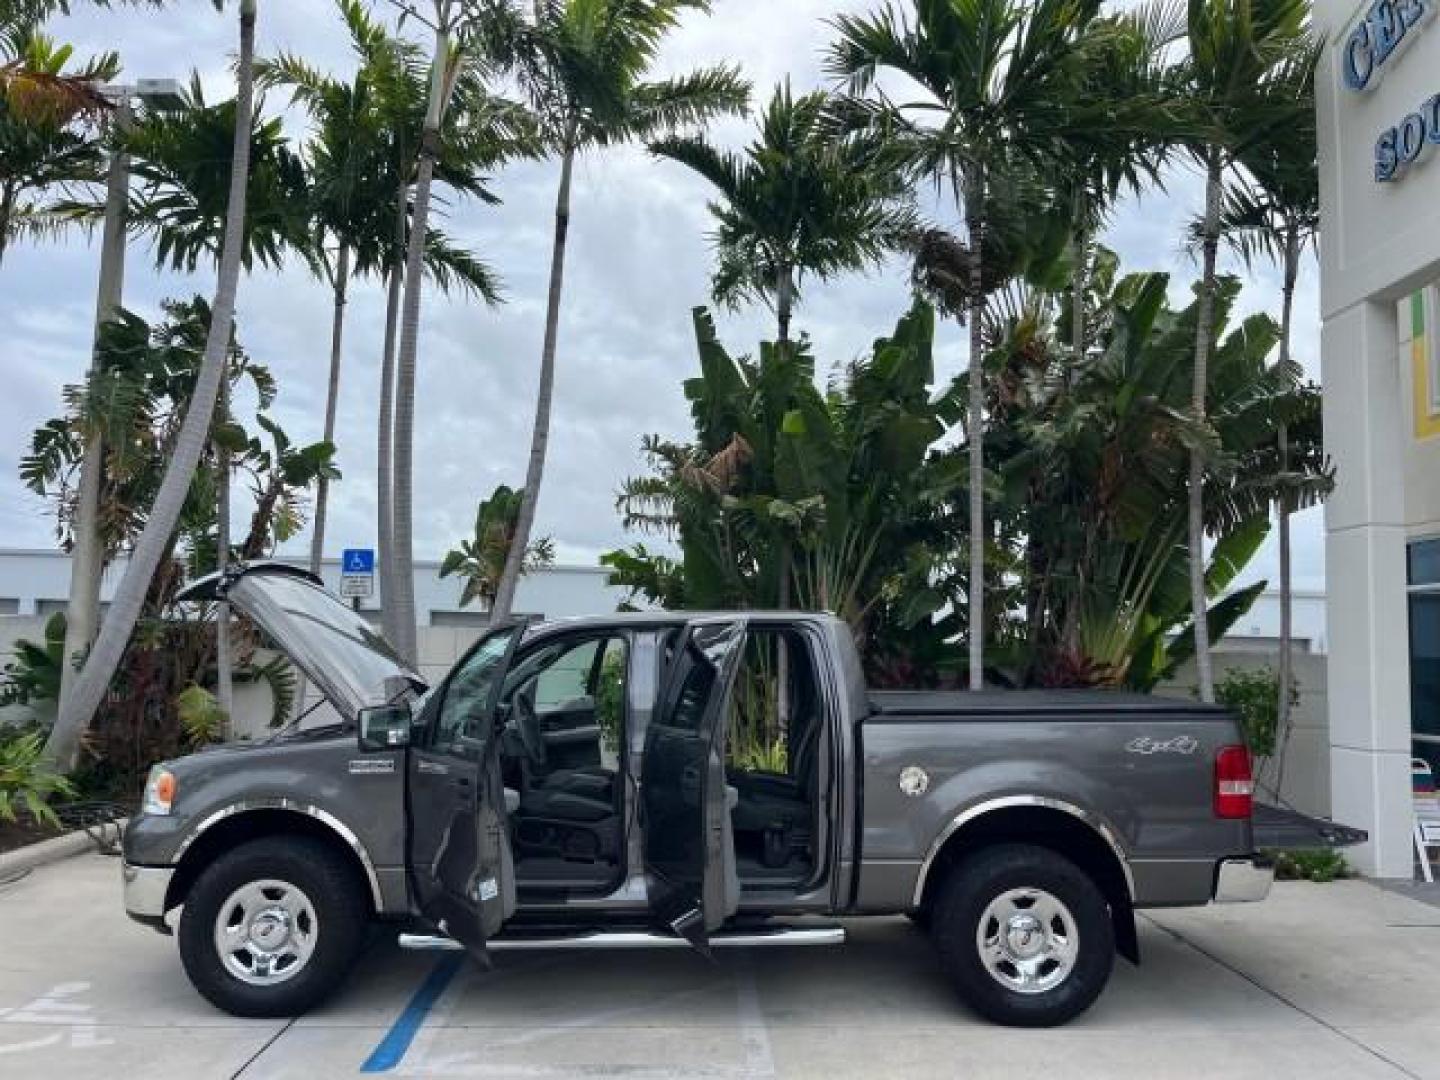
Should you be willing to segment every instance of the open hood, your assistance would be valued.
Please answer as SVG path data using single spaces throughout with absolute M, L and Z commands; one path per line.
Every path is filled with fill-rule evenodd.
M 178 600 L 227 600 L 258 625 L 325 695 L 345 721 L 355 723 L 361 708 L 388 703 L 410 687 L 423 688 L 425 684 L 364 617 L 326 590 L 315 576 L 285 563 L 264 562 L 232 565 L 224 573 L 211 574 L 184 588 Z

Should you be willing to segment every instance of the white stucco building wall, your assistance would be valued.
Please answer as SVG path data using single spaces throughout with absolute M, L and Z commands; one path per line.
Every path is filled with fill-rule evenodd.
M 523 577 L 518 588 L 515 613 L 553 618 L 615 611 L 625 592 L 605 584 L 609 571 L 599 566 L 557 565 Z M 70 557 L 52 549 L 0 549 L 0 615 L 46 616 L 65 609 L 70 577 Z M 439 578 L 440 562 L 420 560 L 415 563 L 416 618 L 420 626 L 478 627 L 484 624 L 485 613 L 474 605 L 462 609 L 458 603 L 462 585 L 458 578 Z M 102 605 L 108 601 L 123 572 L 124 560 L 119 560 L 107 570 L 102 589 Z M 337 591 L 340 577 L 338 557 L 322 562 L 322 575 L 328 588 Z M 378 595 L 378 578 L 376 596 L 364 601 L 361 609 L 377 612 L 384 598 Z M 287 558 L 296 565 L 306 566 L 304 558 Z
M 1372 840 L 1354 854 L 1362 870 L 1383 876 L 1412 876 L 1410 762 L 1412 754 L 1412 667 L 1407 566 L 1417 543 L 1440 534 L 1440 398 L 1424 384 L 1434 377 L 1435 282 L 1440 281 L 1440 166 L 1432 160 L 1440 132 L 1440 29 L 1434 18 L 1435 0 L 1369 0 L 1359 7 L 1348 0 L 1318 0 L 1315 19 L 1327 42 L 1317 75 L 1322 224 L 1321 265 L 1322 368 L 1327 446 L 1336 464 L 1338 488 L 1326 506 L 1330 733 L 1333 811 L 1337 819 L 1369 829 Z

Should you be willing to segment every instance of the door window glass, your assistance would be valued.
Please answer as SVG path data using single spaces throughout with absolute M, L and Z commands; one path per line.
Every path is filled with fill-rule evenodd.
M 512 638 L 521 631 L 518 626 L 497 631 L 483 640 L 458 666 L 447 685 L 431 735 L 431 748 L 440 751 L 465 756 L 472 756 L 461 743 L 461 738 L 482 739 L 486 734 L 484 723 L 496 689 L 496 679 L 501 676 Z
M 589 696 L 589 685 L 597 653 L 603 642 L 599 639 L 590 639 L 560 653 L 537 676 L 535 684 L 535 705 L 541 709 L 551 708 Z

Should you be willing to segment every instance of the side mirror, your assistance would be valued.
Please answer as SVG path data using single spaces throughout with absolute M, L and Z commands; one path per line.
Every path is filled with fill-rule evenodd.
M 391 704 L 360 709 L 358 720 L 358 744 L 361 752 L 376 752 L 404 747 L 410 743 L 412 724 L 412 712 L 409 704 Z

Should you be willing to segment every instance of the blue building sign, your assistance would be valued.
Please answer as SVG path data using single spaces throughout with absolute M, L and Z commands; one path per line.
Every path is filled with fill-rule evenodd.
M 1435 0 L 1375 0 L 1362 19 L 1348 35 L 1342 47 L 1342 76 L 1347 87 L 1354 91 L 1364 91 L 1376 81 L 1383 67 L 1397 52 L 1411 30 L 1433 13 Z

